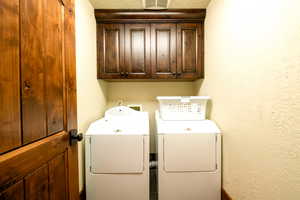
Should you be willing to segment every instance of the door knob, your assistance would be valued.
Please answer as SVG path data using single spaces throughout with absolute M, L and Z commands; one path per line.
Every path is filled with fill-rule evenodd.
M 78 131 L 75 129 L 73 129 L 69 131 L 70 139 L 70 145 L 76 144 L 78 141 L 82 141 L 83 137 L 83 134 L 81 133 L 78 134 Z

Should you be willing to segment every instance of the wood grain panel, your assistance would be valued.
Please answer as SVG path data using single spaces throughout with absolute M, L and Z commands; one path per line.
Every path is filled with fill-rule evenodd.
M 171 50 L 171 40 L 170 42 L 171 35 L 169 30 L 161 30 L 156 32 L 157 41 L 156 43 L 157 47 L 156 52 L 157 52 L 156 57 L 157 55 L 157 71 L 160 72 L 170 72 L 171 70 L 170 54 Z
M 76 63 L 75 54 L 76 50 L 75 41 L 75 0 L 65 0 L 66 4 L 65 5 L 65 35 L 64 39 L 65 53 L 66 78 L 66 106 L 67 104 L 66 111 L 66 115 L 67 119 L 66 124 L 66 129 L 68 132 L 72 129 L 77 129 L 77 103 L 76 80 Z M 77 145 L 72 145 L 74 146 L 69 146 L 68 151 L 68 187 L 69 185 L 68 191 L 69 199 L 75 200 L 79 200 L 79 192 L 78 187 L 79 189 L 78 166 L 78 150 Z
M 49 184 L 50 200 L 64 200 L 68 199 L 67 193 L 68 195 L 67 189 L 68 185 L 67 184 L 67 162 L 66 164 L 67 159 L 67 155 L 68 154 L 64 153 L 59 155 L 55 158 L 49 162 Z
M 23 200 L 24 198 L 24 185 L 23 180 L 16 183 L 5 190 L 1 193 L 0 194 L 0 199 L 3 200 Z
M 184 23 L 182 24 L 178 24 L 177 27 L 177 78 L 184 79 L 195 79 L 203 77 L 203 49 L 202 51 L 203 45 L 203 37 L 204 39 L 203 30 L 203 23 L 192 24 L 194 23 Z
M 64 126 L 64 85 L 64 47 L 63 43 L 64 37 L 64 7 L 61 0 L 52 0 L 44 9 L 44 24 L 47 31 L 44 32 L 45 36 L 44 43 L 45 48 L 44 53 L 44 62 L 46 81 L 46 87 L 47 117 L 47 136 L 52 134 L 63 130 Z
M 196 38 L 197 31 L 195 30 L 188 29 L 186 30 L 182 30 L 182 39 L 181 43 L 182 47 L 182 71 L 185 72 L 189 72 L 193 73 L 196 72 L 197 58 L 197 36 Z
M 124 24 L 99 24 L 98 27 L 98 76 L 102 78 L 120 78 L 122 72 L 124 72 L 123 68 L 124 62 Z
M 49 185 L 48 176 L 49 178 L 48 169 L 48 164 L 44 165 L 32 173 L 25 177 L 24 182 L 25 180 L 25 200 L 48 200 L 49 198 Z
M 104 48 L 105 54 L 105 72 L 108 73 L 116 73 L 120 72 L 120 53 L 119 48 L 120 48 L 119 44 L 120 38 L 120 31 L 118 30 L 105 30 L 105 50 Z
M 65 66 L 66 80 L 65 88 L 67 93 L 66 98 L 67 110 L 66 108 L 67 116 L 67 120 L 66 127 L 67 131 L 73 129 L 77 129 L 77 102 L 76 79 L 76 59 L 75 32 L 75 13 L 74 0 L 64 0 L 66 3 L 65 10 L 64 39 L 64 43 L 65 49 L 64 48 L 65 59 Z
M 150 48 L 150 24 L 125 24 L 125 54 L 126 78 L 131 78 L 136 79 L 147 78 L 151 77 Z
M 176 24 L 151 24 L 151 60 L 152 76 L 153 78 L 170 79 L 176 79 Z
M 0 189 L 5 188 L 12 183 L 17 180 L 18 180 L 39 167 L 49 161 L 57 155 L 63 152 L 65 152 L 68 147 L 69 136 L 65 131 L 60 133 L 56 134 L 34 143 L 30 144 L 11 152 L 7 153 L 4 155 L 0 156 Z
M 141 72 L 145 72 L 145 50 L 144 46 L 145 42 L 145 34 L 144 30 L 133 30 L 130 32 L 131 44 L 130 42 L 131 54 L 131 67 L 130 71 L 134 73 Z
M 45 77 L 43 53 L 44 53 L 44 16 L 44 1 L 26 0 L 27 1 L 21 1 L 21 52 L 22 96 L 22 109 L 23 141 L 24 144 L 29 143 L 46 136 L 46 126 L 45 91 Z
M 21 138 L 21 132 L 20 109 L 19 70 L 19 0 L 0 0 L 0 50 L 1 54 L 0 67 L 0 133 L 0 154 L 4 152 L 20 146 L 22 141 Z

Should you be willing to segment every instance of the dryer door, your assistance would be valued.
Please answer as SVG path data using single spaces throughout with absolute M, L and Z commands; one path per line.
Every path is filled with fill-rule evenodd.
M 217 170 L 216 161 L 216 144 L 217 136 L 214 134 L 184 134 L 179 135 L 165 135 L 163 139 L 164 159 L 164 170 L 168 172 L 211 172 Z
M 143 136 L 131 135 L 96 135 L 91 137 L 91 172 L 95 174 L 111 174 L 134 173 L 142 173 L 144 170 L 144 140 Z

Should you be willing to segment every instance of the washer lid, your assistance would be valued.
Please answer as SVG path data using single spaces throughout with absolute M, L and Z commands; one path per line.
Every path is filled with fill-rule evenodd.
M 138 113 L 127 115 L 129 116 L 115 117 L 103 118 L 92 123 L 88 129 L 86 133 L 88 135 L 149 135 L 149 120 L 148 113 L 146 112 L 136 112 Z
M 156 118 L 157 134 L 204 134 L 202 133 L 211 134 L 218 134 L 222 132 L 220 130 L 214 122 L 210 120 L 194 121 L 177 121 L 161 120 L 161 119 L 157 110 L 156 114 Z
M 105 119 L 109 120 L 114 119 L 118 119 L 122 120 L 126 118 L 133 118 L 139 115 L 140 114 L 139 111 L 137 111 L 125 106 L 116 106 L 118 107 L 113 107 L 109 109 L 105 112 Z

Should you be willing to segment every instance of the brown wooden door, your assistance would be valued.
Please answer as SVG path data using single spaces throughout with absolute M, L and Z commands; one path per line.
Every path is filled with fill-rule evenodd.
M 74 21 L 74 0 L 0 0 L 0 49 L 1 53 L 0 70 L 0 199 L 9 200 L 21 199 L 30 200 L 48 200 L 75 200 L 79 198 L 78 191 L 78 178 L 77 145 L 70 145 L 69 138 L 69 130 L 77 129 L 76 102 L 75 52 Z
M 176 67 L 177 66 L 176 62 L 176 45 L 177 47 L 176 40 L 176 24 L 169 24 L 166 23 L 162 24 L 151 24 L 151 62 L 152 74 L 152 78 L 159 79 L 175 79 L 177 70 Z
M 138 79 L 149 78 L 151 77 L 150 54 L 150 24 L 126 24 L 125 27 L 125 68 L 126 78 L 133 79 Z
M 204 69 L 203 64 L 203 48 L 204 50 L 203 43 L 204 45 L 203 38 L 203 24 L 197 23 L 183 23 L 181 24 L 177 24 L 177 78 L 182 79 L 193 79 L 202 78 L 204 74 L 203 69 Z
M 98 78 L 107 79 L 117 79 L 125 77 L 124 64 L 124 24 L 97 24 L 98 52 Z

